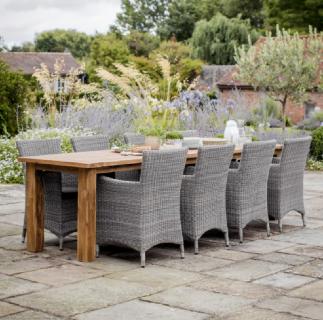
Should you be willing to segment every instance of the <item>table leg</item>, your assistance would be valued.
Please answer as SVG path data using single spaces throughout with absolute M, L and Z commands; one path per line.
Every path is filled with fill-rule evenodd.
M 80 169 L 78 179 L 78 219 L 77 226 L 78 230 L 77 253 L 77 257 L 79 261 L 87 262 L 94 261 L 96 257 L 96 173 L 95 169 Z
M 44 242 L 44 197 L 42 185 L 40 177 L 37 173 L 35 166 L 35 164 L 31 164 L 27 163 L 26 168 L 26 197 L 27 231 L 27 250 L 31 252 L 38 252 L 43 250 Z

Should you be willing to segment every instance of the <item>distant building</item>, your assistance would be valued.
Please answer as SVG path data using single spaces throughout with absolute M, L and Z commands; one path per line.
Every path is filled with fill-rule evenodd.
M 239 90 L 243 98 L 249 103 L 250 107 L 253 107 L 257 105 L 263 97 L 263 93 L 254 90 L 254 88 L 249 84 L 243 83 L 235 79 L 235 76 L 237 72 L 237 68 L 234 66 L 209 66 L 204 66 L 201 78 L 198 84 L 199 89 L 211 91 L 217 87 L 221 91 L 223 99 L 235 98 L 234 90 Z M 286 112 L 288 117 L 295 123 L 307 118 L 314 110 L 323 109 L 323 93 L 316 90 L 313 92 L 309 92 L 309 99 L 302 104 L 298 104 L 291 101 L 287 102 Z M 255 43 L 256 47 L 260 45 L 265 41 L 266 37 L 262 37 Z M 323 72 L 323 58 L 321 61 L 320 68 L 321 72 Z M 306 40 L 307 36 L 303 36 L 302 39 Z
M 37 69 L 41 67 L 41 64 L 45 64 L 49 70 L 50 73 L 54 73 L 55 69 L 54 66 L 57 61 L 61 61 L 65 62 L 60 75 L 63 79 L 71 69 L 76 69 L 80 70 L 79 77 L 84 83 L 86 75 L 80 64 L 76 60 L 70 53 L 66 52 L 61 53 L 51 52 L 0 52 L 0 60 L 4 61 L 8 65 L 10 69 L 14 71 L 18 71 L 22 73 L 26 76 L 31 76 L 35 71 Z M 62 81 L 59 79 L 55 87 L 57 92 L 62 91 L 64 86 Z

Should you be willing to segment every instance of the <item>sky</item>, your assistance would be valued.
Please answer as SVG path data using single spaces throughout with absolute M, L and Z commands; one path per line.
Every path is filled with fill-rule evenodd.
M 32 41 L 36 33 L 57 28 L 72 29 L 76 29 L 93 35 L 96 31 L 101 32 L 107 32 L 109 28 L 115 21 L 117 12 L 120 11 L 121 0 L 0 0 L 0 35 L 4 40 L 5 44 L 9 46 L 27 41 Z

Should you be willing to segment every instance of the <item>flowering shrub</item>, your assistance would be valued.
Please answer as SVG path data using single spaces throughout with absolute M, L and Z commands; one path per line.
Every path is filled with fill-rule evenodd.
M 23 183 L 24 177 L 23 168 L 22 164 L 17 161 L 18 153 L 16 146 L 16 141 L 19 140 L 51 139 L 56 138 L 60 138 L 61 142 L 62 152 L 72 152 L 72 147 L 70 141 L 71 138 L 75 136 L 86 135 L 93 135 L 94 132 L 90 130 L 68 129 L 54 129 L 38 129 L 30 130 L 23 132 L 19 133 L 16 137 L 12 138 L 8 138 L 4 137 L 0 138 L 0 183 Z

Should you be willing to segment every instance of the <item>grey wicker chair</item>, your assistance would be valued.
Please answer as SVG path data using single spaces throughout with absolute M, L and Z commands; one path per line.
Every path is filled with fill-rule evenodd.
M 191 169 L 192 174 L 183 176 L 181 192 L 181 214 L 182 226 L 184 237 L 194 241 L 195 253 L 198 254 L 198 240 L 205 232 L 214 229 L 218 229 L 224 232 L 225 236 L 226 245 L 229 246 L 228 230 L 226 212 L 226 188 L 228 172 L 234 149 L 233 145 L 224 146 L 200 147 L 198 150 L 198 156 L 195 168 Z
M 97 246 L 107 244 L 114 244 L 129 247 L 140 252 L 141 260 L 141 266 L 145 267 L 145 256 L 147 250 L 160 243 L 174 243 L 180 245 L 182 258 L 184 255 L 184 247 L 180 216 L 180 191 L 187 150 L 183 148 L 175 150 L 144 151 L 140 182 L 117 180 L 102 176 L 98 179 L 97 192 Z
M 49 139 L 47 140 L 21 140 L 16 142 L 17 148 L 20 156 L 29 156 L 53 154 L 61 153 L 60 139 Z M 65 222 L 64 214 L 70 216 L 71 213 L 67 212 L 62 209 L 57 211 L 57 216 L 52 219 L 56 219 L 54 224 L 53 220 L 50 224 L 47 220 L 47 212 L 50 205 L 51 204 L 47 203 L 49 193 L 45 194 L 45 195 L 45 227 L 59 237 L 59 248 L 63 249 L 63 240 L 66 235 L 75 231 L 76 229 L 76 213 L 74 217 L 75 223 L 73 227 L 69 228 L 70 222 L 66 226 L 64 220 Z M 60 188 L 54 196 L 58 199 L 61 198 L 70 198 L 73 202 L 77 196 L 77 176 L 70 174 L 58 173 L 60 177 Z M 22 242 L 25 242 L 26 232 L 26 214 L 25 212 L 24 224 L 22 234 Z M 50 226 L 55 225 L 62 223 L 62 226 L 53 228 Z M 43 186 L 48 189 L 51 186 Z M 64 229 L 63 233 L 59 232 Z
M 231 228 L 239 228 L 240 243 L 243 243 L 243 228 L 250 222 L 254 220 L 263 220 L 267 225 L 267 234 L 270 235 L 270 229 L 267 206 L 267 186 L 269 171 L 276 142 L 274 139 L 270 141 L 249 143 L 244 145 L 242 153 L 241 160 L 237 169 L 230 169 L 229 171 L 226 192 L 226 205 L 228 225 Z
M 108 140 L 109 140 L 107 136 L 97 135 L 96 136 L 74 137 L 71 140 L 74 152 L 96 151 L 103 150 L 107 150 L 108 148 Z M 137 181 L 139 180 L 140 172 L 139 170 L 129 170 L 131 171 L 117 172 L 116 172 L 113 176 L 118 179 L 124 180 Z M 111 174 L 106 174 L 107 176 L 111 176 Z
M 294 210 L 300 213 L 302 217 L 304 226 L 306 226 L 305 217 L 305 213 L 303 195 L 303 183 L 304 171 L 312 137 L 305 137 L 303 138 L 289 139 L 285 140 L 281 158 L 275 158 L 270 169 L 268 184 L 268 215 L 278 220 L 279 229 L 282 233 L 282 220 L 285 215 L 291 211 Z
M 135 145 L 144 145 L 145 143 L 145 136 L 140 134 L 132 133 L 128 132 L 124 134 L 124 139 L 126 144 Z
M 109 146 L 108 141 L 108 137 L 106 136 L 101 135 L 97 135 L 95 136 L 75 137 L 72 138 L 71 141 L 73 149 L 75 152 L 96 151 L 103 150 L 107 150 Z

